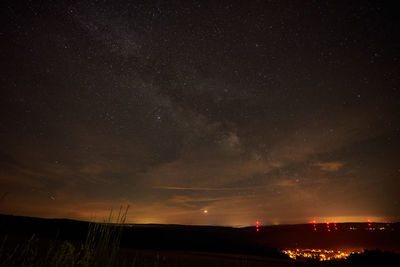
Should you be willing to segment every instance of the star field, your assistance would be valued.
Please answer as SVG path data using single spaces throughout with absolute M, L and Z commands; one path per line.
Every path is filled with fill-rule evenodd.
M 399 220 L 400 170 L 398 158 L 400 146 L 400 96 L 399 81 L 400 57 L 399 22 L 396 8 L 388 4 L 365 1 L 359 3 L 270 1 L 239 2 L 185 1 L 174 3 L 163 1 L 92 1 L 55 3 L 49 1 L 18 4 L 7 0 L 2 7 L 6 23 L 1 28 L 0 159 L 0 194 L 5 194 L 0 203 L 0 213 L 47 217 L 63 217 L 87 220 L 106 216 L 110 209 L 129 204 L 128 222 L 230 225 L 248 225 L 260 220 L 263 224 L 307 222 L 311 220 L 363 221 L 367 218 L 378 220 Z

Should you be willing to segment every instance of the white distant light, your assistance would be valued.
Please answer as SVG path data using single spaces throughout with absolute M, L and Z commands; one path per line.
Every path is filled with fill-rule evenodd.
M 206 214 L 208 213 L 208 210 L 203 210 L 203 213 Z

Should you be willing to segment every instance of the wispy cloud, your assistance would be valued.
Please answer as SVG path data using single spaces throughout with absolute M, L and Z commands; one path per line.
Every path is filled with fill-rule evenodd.
M 320 168 L 321 170 L 329 172 L 334 172 L 339 170 L 344 164 L 345 163 L 341 162 L 335 161 L 337 162 L 319 162 L 314 164 L 314 166 L 316 166 Z
M 155 186 L 157 187 L 152 187 L 156 189 L 173 190 L 180 190 L 185 191 L 183 190 L 192 191 L 233 191 L 246 190 L 258 188 L 258 187 L 214 187 L 184 187 L 166 186 Z

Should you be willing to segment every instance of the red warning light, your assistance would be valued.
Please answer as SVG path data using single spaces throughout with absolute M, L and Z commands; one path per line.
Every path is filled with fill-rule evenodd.
M 313 226 L 313 230 L 316 231 L 317 231 L 316 224 L 317 223 L 316 220 L 313 220 L 312 222 Z
M 326 222 L 326 227 L 328 232 L 332 231 L 330 229 L 330 222 Z
M 259 222 L 257 219 L 256 224 L 256 231 L 259 232 Z
M 371 220 L 369 219 L 367 219 L 367 222 L 369 230 L 372 231 L 373 230 Z

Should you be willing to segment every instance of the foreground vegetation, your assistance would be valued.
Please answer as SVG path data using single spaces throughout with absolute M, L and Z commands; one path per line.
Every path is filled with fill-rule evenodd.
M 129 207 L 124 210 L 121 207 L 118 214 L 115 219 L 112 210 L 110 213 L 109 218 L 102 223 L 90 223 L 88 229 L 85 243 L 75 243 L 68 241 L 46 240 L 41 240 L 34 235 L 28 240 L 20 240 L 20 242 L 15 242 L 15 240 L 10 240 L 6 234 L 3 238 L 0 247 L 0 266 L 68 266 L 72 267 L 97 266 L 128 266 L 125 258 L 122 261 L 117 255 L 123 227 Z

